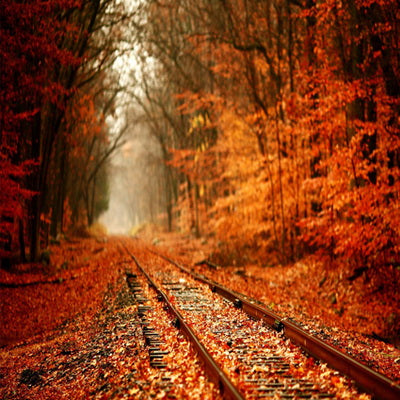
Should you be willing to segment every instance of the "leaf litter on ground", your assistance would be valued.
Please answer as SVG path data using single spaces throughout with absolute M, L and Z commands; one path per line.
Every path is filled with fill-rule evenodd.
M 142 332 L 134 316 L 134 306 L 126 287 L 125 274 L 132 264 L 119 245 L 118 238 L 111 237 L 106 240 L 89 239 L 68 241 L 50 247 L 50 263 L 46 265 L 39 264 L 21 265 L 10 271 L 0 270 L 0 313 L 2 320 L 0 327 L 0 397 L 12 399 L 121 398 L 125 396 L 144 398 L 167 395 L 163 388 L 163 380 L 160 371 L 152 371 L 148 364 L 148 353 L 144 346 Z M 352 281 L 346 280 L 351 271 L 327 270 L 313 260 L 305 260 L 292 266 L 267 268 L 257 265 L 233 266 L 212 268 L 204 264 L 195 266 L 196 262 L 207 258 L 212 251 L 206 241 L 173 234 L 158 233 L 157 249 L 234 289 L 262 301 L 283 316 L 293 318 L 307 329 L 400 383 L 400 351 L 394 346 L 376 338 L 385 335 L 383 321 L 393 314 L 393 325 L 397 323 L 400 301 L 398 295 L 391 287 L 397 276 L 377 277 L 371 277 L 376 281 L 367 283 L 362 276 Z M 193 396 L 199 389 L 187 384 L 196 377 L 180 378 L 179 368 L 175 366 L 175 370 L 167 376 L 176 383 L 174 391 L 180 397 L 185 396 L 185 385 L 192 388 Z M 177 338 L 173 332 L 158 325 L 158 319 L 153 317 L 154 324 L 165 333 L 170 352 L 182 338 Z M 206 387 L 211 399 L 217 396 L 212 386 L 202 377 L 202 388 Z M 188 350 L 186 356 L 196 362 L 194 355 Z M 170 361 L 175 358 L 179 365 L 179 357 L 169 357 Z

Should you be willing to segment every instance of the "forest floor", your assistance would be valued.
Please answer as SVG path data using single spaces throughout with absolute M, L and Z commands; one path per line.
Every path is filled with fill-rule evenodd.
M 115 329 L 128 329 L 128 317 L 120 310 L 124 300 L 123 284 L 128 262 L 116 237 L 65 240 L 50 247 L 50 263 L 16 265 L 11 271 L 0 270 L 0 398 L 6 399 L 75 398 L 100 398 L 108 376 L 120 376 L 129 367 L 140 371 L 140 348 L 133 335 L 124 331 L 118 335 L 114 334 Z M 400 351 L 397 343 L 400 324 L 400 295 L 398 288 L 400 273 L 399 269 L 387 269 L 376 274 L 364 272 L 355 278 L 350 268 L 328 269 L 311 258 L 290 266 L 263 267 L 258 265 L 211 267 L 201 262 L 207 259 L 212 249 L 206 241 L 182 236 L 147 230 L 140 235 L 137 246 L 156 246 L 157 250 L 238 291 L 256 298 L 273 309 L 277 314 L 294 320 L 325 340 L 400 383 Z M 124 352 L 127 346 L 136 346 L 135 357 Z M 114 340 L 105 342 L 106 333 Z M 150 379 L 145 373 L 141 379 Z

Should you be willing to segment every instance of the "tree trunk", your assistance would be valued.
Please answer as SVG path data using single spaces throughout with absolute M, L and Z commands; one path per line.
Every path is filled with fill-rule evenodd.
M 30 239 L 30 259 L 33 263 L 39 261 L 40 251 L 40 223 L 41 203 L 40 180 L 40 174 L 41 170 L 39 165 L 32 174 L 31 183 L 31 190 L 35 192 L 35 194 L 30 202 L 30 227 L 29 231 Z M 32 126 L 32 159 L 35 160 L 40 161 L 41 155 L 41 113 L 39 112 L 34 118 Z
M 23 264 L 24 263 L 27 261 L 26 258 L 25 245 L 24 230 L 24 226 L 22 218 L 19 218 L 18 222 L 19 226 L 19 238 L 20 256 L 20 260 Z

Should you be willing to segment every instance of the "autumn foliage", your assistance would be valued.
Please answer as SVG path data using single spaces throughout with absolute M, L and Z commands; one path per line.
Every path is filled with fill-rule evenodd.
M 55 2 L 50 4 L 37 1 L 27 4 L 1 1 L 1 56 L 2 60 L 1 77 L 1 185 L 2 191 L 0 225 L 2 241 L 7 243 L 2 249 L 2 257 L 5 250 L 11 250 L 9 242 L 15 242 L 11 236 L 19 222 L 25 220 L 29 203 L 37 193 L 36 172 L 39 167 L 41 153 L 35 154 L 40 141 L 37 135 L 40 128 L 40 111 L 44 103 L 52 104 L 67 94 L 67 89 L 51 78 L 50 74 L 55 65 L 76 65 L 79 60 L 67 50 L 60 47 L 60 34 L 65 30 L 65 20 L 55 18 L 57 6 Z M 76 7 L 74 2 L 65 2 L 62 7 L 66 10 Z M 31 179 L 32 185 L 25 183 L 26 179 Z M 71 31 L 69 35 L 75 35 Z
M 268 2 L 234 0 L 219 2 L 182 0 L 178 2 L 165 0 L 148 6 L 149 24 L 142 28 L 147 41 L 143 49 L 157 61 L 159 83 L 170 96 L 162 106 L 148 94 L 148 99 L 158 111 L 157 118 L 164 119 L 167 127 L 160 136 L 160 144 L 169 149 L 171 157 L 166 162 L 178 171 L 173 191 L 176 195 L 176 223 L 181 229 L 199 234 L 215 233 L 225 259 L 258 255 L 265 262 L 290 262 L 308 253 L 317 252 L 332 261 L 338 257 L 351 262 L 355 266 L 397 265 L 400 241 L 399 232 L 399 110 L 400 76 L 398 55 L 399 45 L 399 11 L 395 1 L 327 1 L 323 2 L 280 0 Z M 146 93 L 157 93 L 159 86 L 154 82 Z
M 84 2 L 80 0 L 59 0 L 49 2 L 37 0 L 28 2 L 0 1 L 1 18 L 0 31 L 1 81 L 0 90 L 1 125 L 0 172 L 1 195 L 0 200 L 0 257 L 23 261 L 29 256 L 33 260 L 38 260 L 42 248 L 48 244 L 50 234 L 54 237 L 66 231 L 71 223 L 85 225 L 91 224 L 98 215 L 107 205 L 106 159 L 119 142 L 120 135 L 113 141 L 109 139 L 104 117 L 113 112 L 115 96 L 121 89 L 107 70 L 115 59 L 120 38 L 118 24 L 125 12 L 122 5 L 117 5 L 111 0 Z M 76 169 L 81 173 L 76 176 Z
M 168 226 L 198 235 L 213 234 L 224 258 L 256 257 L 266 263 L 287 263 L 315 251 L 332 261 L 338 257 L 368 267 L 399 264 L 399 97 L 400 93 L 398 7 L 396 1 L 278 0 L 267 2 L 235 0 L 224 1 L 192 0 L 145 2 L 129 15 L 122 3 L 111 0 L 88 2 L 61 0 L 48 3 L 37 0 L 26 4 L 2 1 L 1 48 L 1 185 L 0 222 L 2 255 L 17 251 L 23 260 L 27 247 L 33 260 L 39 257 L 40 245 L 66 229 L 66 224 L 90 225 L 107 205 L 107 158 L 122 143 L 122 131 L 110 133 L 106 117 L 114 114 L 121 80 L 109 71 L 115 60 L 131 46 L 135 48 L 137 67 L 130 92 L 136 107 L 142 109 L 140 120 L 158 142 L 165 165 L 163 186 L 159 184 Z M 134 35 L 123 29 L 123 24 L 133 27 Z

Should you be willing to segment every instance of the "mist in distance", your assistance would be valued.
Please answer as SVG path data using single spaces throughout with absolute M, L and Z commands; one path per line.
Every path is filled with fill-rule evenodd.
M 100 217 L 100 221 L 110 234 L 128 234 L 136 227 L 147 222 L 156 222 L 163 209 L 164 203 L 162 186 L 163 182 L 163 163 L 159 144 L 151 135 L 144 124 L 138 123 L 131 125 L 126 134 L 125 144 L 113 155 L 109 167 L 109 186 L 110 194 L 108 210 Z

